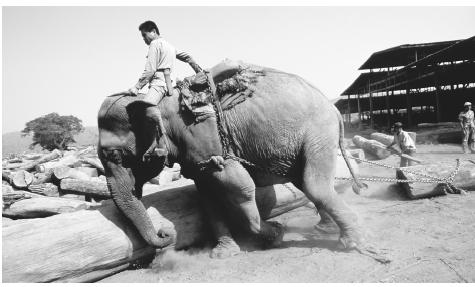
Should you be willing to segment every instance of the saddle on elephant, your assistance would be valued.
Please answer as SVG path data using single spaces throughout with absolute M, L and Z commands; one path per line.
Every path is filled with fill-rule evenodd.
M 176 84 L 180 94 L 180 103 L 183 108 L 191 112 L 194 115 L 196 123 L 210 117 L 214 116 L 216 112 L 213 104 L 219 105 L 221 110 L 227 110 L 249 98 L 253 93 L 253 86 L 259 77 L 264 76 L 263 70 L 244 63 L 240 61 L 234 61 L 226 59 L 207 71 L 200 72 L 193 76 L 188 77 Z

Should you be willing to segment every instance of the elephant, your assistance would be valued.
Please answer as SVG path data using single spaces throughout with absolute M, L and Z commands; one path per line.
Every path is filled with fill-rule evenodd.
M 281 224 L 261 220 L 255 199 L 255 187 L 291 182 L 306 195 L 319 211 L 333 219 L 340 229 L 339 245 L 343 248 L 352 249 L 362 244 L 363 237 L 357 216 L 334 190 L 337 149 L 340 148 L 355 182 L 356 189 L 365 187 L 355 176 L 343 150 L 343 124 L 341 115 L 334 105 L 314 86 L 299 76 L 270 68 L 248 64 L 249 71 L 260 72 L 246 87 L 249 92 L 242 101 L 227 108 L 225 98 L 218 99 L 224 108 L 215 114 L 199 121 L 179 103 L 183 94 L 176 92 L 164 98 L 158 105 L 166 133 L 160 140 L 167 140 L 168 155 L 151 157 L 147 162 L 143 160 L 144 154 L 155 141 L 156 127 L 152 124 L 136 96 L 128 95 L 106 97 L 98 113 L 99 140 L 98 154 L 104 166 L 107 184 L 116 205 L 133 224 L 146 242 L 156 248 L 162 248 L 171 242 L 166 230 L 155 230 L 141 200 L 143 184 L 160 173 L 166 164 L 180 163 L 184 177 L 193 179 L 198 190 L 216 243 L 211 252 L 212 257 L 227 257 L 239 253 L 240 249 L 230 230 L 230 222 L 235 222 L 241 229 L 262 241 L 266 247 L 277 246 L 282 240 L 284 232 Z M 223 75 L 210 74 L 218 84 L 223 81 Z M 225 132 L 219 128 L 224 122 Z

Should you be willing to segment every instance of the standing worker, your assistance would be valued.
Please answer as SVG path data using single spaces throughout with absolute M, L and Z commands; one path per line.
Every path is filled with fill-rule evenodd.
M 459 114 L 459 118 L 460 124 L 463 134 L 463 140 L 462 145 L 464 153 L 470 153 L 471 148 L 471 153 L 475 153 L 475 126 L 474 113 L 471 109 L 471 102 L 464 102 L 464 110 Z M 471 142 L 470 147 L 467 143 Z
M 152 21 L 146 21 L 139 26 L 139 30 L 145 43 L 149 48 L 144 71 L 138 81 L 128 92 L 133 95 L 137 95 L 140 89 L 149 83 L 149 88 L 148 92 L 140 102 L 144 103 L 147 107 L 145 112 L 147 117 L 157 129 L 156 141 L 149 147 L 144 156 L 144 160 L 148 159 L 152 153 L 162 156 L 167 154 L 166 145 L 166 137 L 162 137 L 166 148 L 158 147 L 160 139 L 165 133 L 161 124 L 161 117 L 157 105 L 165 95 L 172 96 L 175 85 L 175 59 L 188 63 L 197 74 L 202 70 L 194 61 L 191 56 L 184 52 L 178 53 L 175 48 L 160 35 L 157 25 Z
M 416 152 L 416 149 L 414 141 L 410 136 L 408 132 L 402 130 L 402 126 L 403 126 L 401 122 L 396 122 L 393 126 L 394 131 L 395 131 L 394 135 L 394 139 L 392 143 L 385 148 L 389 149 L 396 144 L 401 149 L 402 153 L 408 155 L 412 157 Z M 413 161 L 401 156 L 400 167 L 404 167 L 413 165 Z

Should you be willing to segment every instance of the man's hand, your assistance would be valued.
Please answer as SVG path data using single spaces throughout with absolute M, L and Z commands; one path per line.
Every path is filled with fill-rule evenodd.
M 131 88 L 127 91 L 130 93 L 130 94 L 136 96 L 138 94 L 138 90 L 135 86 Z

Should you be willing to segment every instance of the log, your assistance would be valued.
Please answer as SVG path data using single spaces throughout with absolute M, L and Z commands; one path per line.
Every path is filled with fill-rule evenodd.
M 33 193 L 35 193 L 51 197 L 58 197 L 59 195 L 59 191 L 57 186 L 52 183 L 43 183 L 39 184 L 31 184 L 27 189 Z
M 112 200 L 108 200 L 95 210 L 84 210 L 38 219 L 31 219 L 26 222 L 9 226 L 3 229 L 2 235 L 3 267 L 3 282 L 87 282 L 97 280 L 107 275 L 125 269 L 136 259 L 155 255 L 155 250 L 146 245 L 136 231 L 118 210 Z M 198 194 L 193 184 L 182 187 L 160 191 L 144 197 L 143 201 L 155 225 L 170 227 L 176 234 L 175 249 L 181 249 L 208 240 L 202 212 L 198 204 Z M 259 189 L 257 199 L 263 218 L 267 219 L 305 204 L 302 193 L 290 185 L 283 187 L 273 186 Z
M 15 158 L 7 160 L 7 163 L 23 163 L 23 160 L 19 158 Z
M 62 193 L 70 193 L 89 196 L 97 198 L 106 199 L 111 198 L 110 193 L 107 187 L 106 180 L 100 180 L 99 178 L 95 179 L 84 180 L 78 179 L 71 179 L 67 178 L 61 180 L 60 185 L 60 189 Z
M 89 208 L 93 205 L 87 202 L 71 199 L 48 197 L 39 197 L 37 198 L 33 198 L 21 200 L 13 203 L 7 208 L 3 210 L 2 216 L 17 219 L 36 218 L 40 218 L 63 213 L 67 213 Z
M 402 179 L 417 180 L 423 178 L 423 177 L 409 173 L 411 170 L 422 174 L 426 174 L 440 178 L 445 178 L 451 174 L 455 170 L 455 166 L 454 162 L 442 162 L 437 164 L 425 165 L 419 165 L 401 168 L 397 170 L 396 175 L 397 179 Z M 444 195 L 450 190 L 446 184 L 413 182 L 415 183 L 399 183 L 399 185 L 407 197 L 411 199 L 416 199 L 425 198 L 442 195 Z M 468 161 L 462 161 L 458 172 L 454 179 L 453 185 L 457 188 L 471 191 L 475 191 L 475 165 Z
M 2 181 L 6 181 L 7 182 L 11 185 L 12 184 L 11 180 L 12 172 L 8 171 L 2 170 Z
M 179 179 L 181 175 L 180 173 L 181 169 L 177 168 L 164 168 L 164 170 L 156 177 L 151 179 L 149 182 L 153 184 L 164 185 L 168 184 Z
M 79 166 L 81 167 L 76 167 L 75 169 L 89 176 L 90 177 L 97 177 L 99 176 L 97 168 L 93 167 L 83 166 Z
M 97 168 L 100 174 L 105 174 L 104 168 L 102 164 L 98 158 L 92 158 L 86 157 L 81 159 L 81 162 L 88 164 L 93 167 Z
M 37 173 L 35 174 L 35 178 L 32 183 L 33 184 L 39 184 L 48 183 L 52 181 L 53 170 L 48 170 L 47 172 L 41 173 Z
M 355 135 L 352 140 L 356 146 L 363 149 L 364 151 L 369 153 L 375 156 L 379 159 L 384 159 L 390 156 L 391 152 L 387 150 L 385 145 L 384 145 L 378 141 L 374 140 L 369 140 L 357 135 Z
M 31 161 L 40 159 L 43 155 L 44 154 L 29 154 L 22 156 L 25 158 L 23 159 L 29 160 Z
M 87 180 L 86 181 L 91 179 L 91 177 L 83 172 L 75 168 L 73 168 L 66 166 L 58 166 L 60 167 L 55 167 L 53 170 L 53 174 L 55 178 L 59 179 L 59 180 L 67 178 L 83 180 Z
M 31 171 L 35 169 L 35 166 L 39 165 L 46 162 L 51 161 L 58 158 L 62 156 L 62 152 L 56 149 L 50 153 L 43 156 L 37 160 L 33 161 L 17 168 L 22 169 L 23 169 L 27 171 Z
M 26 188 L 33 182 L 34 176 L 30 173 L 24 170 L 21 170 L 16 172 L 11 175 L 11 182 L 14 187 L 19 188 L 21 189 Z
M 35 166 L 35 170 L 38 172 L 45 172 L 50 169 L 54 169 L 54 168 L 63 166 L 74 167 L 80 166 L 81 162 L 81 160 L 75 155 L 69 155 L 64 157 L 57 161 L 52 161 L 39 164 Z
M 19 190 L 14 190 L 11 186 L 7 185 L 2 185 L 2 194 L 3 208 L 6 208 L 11 204 L 16 201 L 28 198 L 31 198 L 31 196 L 25 194 L 23 191 Z
M 2 167 L 5 169 L 12 170 L 23 169 L 23 168 L 25 165 L 30 163 L 34 161 L 25 161 L 21 163 L 8 163 L 4 166 Z

